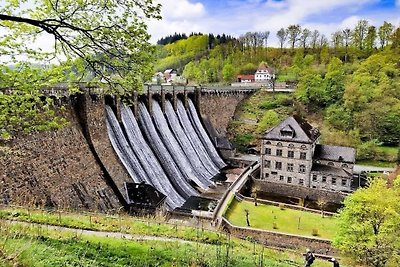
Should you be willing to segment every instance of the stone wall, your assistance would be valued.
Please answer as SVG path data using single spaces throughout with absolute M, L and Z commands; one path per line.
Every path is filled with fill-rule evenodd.
M 218 136 L 225 137 L 227 132 L 228 123 L 232 120 L 236 109 L 240 102 L 248 96 L 248 94 L 238 94 L 220 93 L 222 94 L 214 93 L 206 93 L 201 95 L 200 100 L 200 112 L 204 120 L 208 120 L 212 125 L 218 135 Z M 207 129 L 209 133 L 212 130 Z
M 44 206 L 65 209 L 78 209 L 107 211 L 118 208 L 120 204 L 104 177 L 103 173 L 91 151 L 82 131 L 79 119 L 71 105 L 66 105 L 66 110 L 62 115 L 69 120 L 69 125 L 59 130 L 37 133 L 18 137 L 0 146 L 0 203 L 31 206 Z
M 343 193 L 324 190 L 320 190 L 311 188 L 306 188 L 301 186 L 291 185 L 282 184 L 269 182 L 256 179 L 253 179 L 253 186 L 259 187 L 261 192 L 268 193 L 285 196 L 305 199 L 306 197 L 311 200 L 317 200 L 321 199 L 327 202 L 339 204 L 342 202 L 347 195 Z
M 330 240 L 323 239 L 319 238 L 307 237 L 274 232 L 271 231 L 261 230 L 251 228 L 234 226 L 228 222 L 224 217 L 221 226 L 232 235 L 242 239 L 246 239 L 251 238 L 257 242 L 269 246 L 293 249 L 300 249 L 304 250 L 308 248 L 312 250 L 316 253 L 321 254 L 335 255 L 337 252 L 332 248 Z
M 109 181 L 110 186 L 113 188 L 116 195 L 120 200 L 120 201 L 124 206 L 127 199 L 126 193 L 124 187 L 124 182 L 133 182 L 114 150 L 108 136 L 106 124 L 106 118 L 104 98 L 90 97 L 86 95 L 81 97 L 79 106 L 79 110 L 83 121 L 84 121 L 85 129 L 89 144 L 93 147 L 93 152 L 100 162 Z

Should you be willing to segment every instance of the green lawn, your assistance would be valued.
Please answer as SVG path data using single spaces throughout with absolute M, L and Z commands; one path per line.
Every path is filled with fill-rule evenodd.
M 235 199 L 228 210 L 226 217 L 233 224 L 239 226 L 247 226 L 246 223 L 245 209 L 249 210 L 249 219 L 251 228 L 256 228 L 273 231 L 308 236 L 312 236 L 313 229 L 317 229 L 318 233 L 318 237 L 329 239 L 333 238 L 336 230 L 335 218 L 327 217 L 322 218 L 320 214 L 290 209 L 286 208 L 282 211 L 279 207 L 268 205 L 258 204 L 258 207 L 254 206 L 254 203 L 245 201 L 238 202 Z M 274 223 L 277 229 L 273 229 Z

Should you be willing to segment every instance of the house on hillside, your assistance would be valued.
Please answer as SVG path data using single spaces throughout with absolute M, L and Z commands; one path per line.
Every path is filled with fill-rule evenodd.
M 261 63 L 255 73 L 255 82 L 261 83 L 263 82 L 267 82 L 275 78 L 274 70 L 272 68 L 268 67 L 267 67 L 265 63 Z
M 250 74 L 248 75 L 238 75 L 237 78 L 237 82 L 242 83 L 251 83 L 255 82 L 255 75 Z
M 166 69 L 164 72 L 164 78 L 166 82 L 170 82 L 174 80 L 177 76 L 177 70 L 175 69 Z
M 355 162 L 355 149 L 348 147 L 325 145 L 318 144 L 320 136 L 319 130 L 313 127 L 304 120 L 297 116 L 290 116 L 278 125 L 266 132 L 262 138 L 261 151 L 261 160 L 260 179 L 276 183 L 289 184 L 304 187 L 334 191 L 342 191 L 347 192 L 351 191 L 351 186 L 353 175 L 353 169 Z

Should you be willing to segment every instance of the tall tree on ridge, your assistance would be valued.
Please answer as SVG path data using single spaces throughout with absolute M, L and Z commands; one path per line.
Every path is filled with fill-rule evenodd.
M 390 38 L 393 32 L 394 28 L 393 24 L 384 21 L 383 25 L 380 26 L 378 30 L 378 34 L 381 47 L 382 48 L 388 45 Z
M 279 41 L 281 52 L 283 51 L 283 47 L 286 41 L 288 35 L 287 31 L 283 28 L 282 28 L 277 32 L 276 36 L 277 35 Z
M 299 37 L 301 33 L 301 26 L 297 24 L 298 25 L 290 25 L 287 29 L 288 35 L 288 39 L 291 45 L 292 51 L 294 48 L 296 43 L 299 39 Z

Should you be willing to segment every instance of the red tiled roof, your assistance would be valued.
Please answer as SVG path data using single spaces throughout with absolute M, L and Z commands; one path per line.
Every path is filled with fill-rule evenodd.
M 241 78 L 239 79 L 246 80 L 253 80 L 255 79 L 255 75 L 254 74 L 250 74 L 248 75 L 239 75 L 238 74 L 237 79 Z

